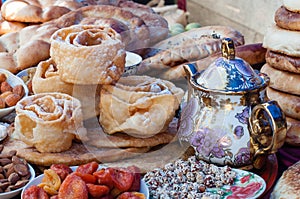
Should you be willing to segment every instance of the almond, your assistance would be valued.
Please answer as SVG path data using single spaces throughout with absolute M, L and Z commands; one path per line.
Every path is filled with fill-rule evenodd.
M 0 83 L 4 82 L 4 80 L 5 82 L 7 78 L 5 74 L 4 73 L 0 73 Z
M 22 97 L 23 97 L 25 93 L 24 89 L 22 85 L 17 85 L 13 87 L 13 91 L 11 91 L 15 94 L 17 94 Z
M 5 99 L 8 95 L 12 94 L 12 91 L 7 91 L 5 92 L 1 94 L 0 93 L 0 98 Z
M 21 99 L 21 96 L 20 96 L 16 94 L 13 93 L 9 95 L 5 98 L 5 102 L 7 106 L 12 107 L 10 106 L 15 106 L 17 102 Z
M 13 89 L 11 85 L 10 87 L 10 84 L 6 81 L 5 81 L 1 83 L 1 87 L 0 90 L 1 88 L 1 93 L 3 93 L 7 91 L 12 91 Z

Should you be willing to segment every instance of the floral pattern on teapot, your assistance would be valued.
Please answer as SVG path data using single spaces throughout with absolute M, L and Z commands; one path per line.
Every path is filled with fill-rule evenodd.
M 196 114 L 200 107 L 199 102 L 197 98 L 191 98 L 187 104 L 183 104 L 183 110 L 182 110 L 180 123 L 178 131 L 179 137 L 183 140 L 188 141 L 195 150 L 197 155 L 202 159 L 209 161 L 213 160 L 213 162 L 216 162 L 222 165 L 227 164 L 231 165 L 240 166 L 251 164 L 250 141 L 248 135 L 245 135 L 245 127 L 249 118 L 249 107 L 245 107 L 241 112 L 236 114 L 234 124 L 235 124 L 234 131 L 232 136 L 225 130 L 224 126 L 220 126 L 212 124 L 213 128 L 205 127 L 198 128 L 194 129 L 195 126 L 200 126 L 196 121 L 196 119 L 199 119 Z M 248 141 L 245 147 L 238 148 L 232 143 L 236 143 L 238 139 L 239 140 L 243 138 L 244 135 Z

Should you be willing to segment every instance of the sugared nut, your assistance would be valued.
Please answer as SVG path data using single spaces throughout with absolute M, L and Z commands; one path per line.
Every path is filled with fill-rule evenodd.
M 11 93 L 13 89 L 11 85 L 6 81 L 5 81 L 1 83 L 1 93 L 3 93 L 7 91 L 11 91 Z
M 4 73 L 0 73 L 0 83 L 4 82 L 4 80 L 5 82 L 7 78 L 5 74 Z
M 5 99 L 0 97 L 0 109 L 7 107 L 6 106 Z
M 9 95 L 5 98 L 5 102 L 7 106 L 12 107 L 10 106 L 15 106 L 17 103 L 21 98 L 22 97 L 16 94 L 11 94 Z
M 13 92 L 14 94 L 18 94 L 19 96 L 23 97 L 25 93 L 24 89 L 22 85 L 17 85 L 13 87 Z

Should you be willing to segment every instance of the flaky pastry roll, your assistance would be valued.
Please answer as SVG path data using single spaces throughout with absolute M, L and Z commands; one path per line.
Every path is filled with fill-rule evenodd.
M 21 140 L 25 143 L 36 148 L 40 152 L 61 152 L 67 150 L 71 147 L 73 139 L 86 140 L 87 138 L 86 134 L 87 134 L 86 130 L 83 125 L 81 105 L 79 100 L 69 95 L 61 93 L 45 93 L 41 94 L 38 94 L 26 97 L 19 101 L 16 106 L 15 130 L 12 135 L 13 138 Z
M 112 28 L 98 25 L 75 25 L 69 27 L 60 29 L 53 34 L 51 38 L 50 56 L 57 65 L 61 79 L 66 82 L 76 84 L 109 84 L 115 82 L 120 78 L 124 71 L 126 53 L 125 52 L 125 45 L 121 40 L 121 36 L 114 30 Z
M 59 71 L 54 60 L 50 58 L 49 60 L 43 61 L 38 64 L 37 68 L 32 80 L 32 89 L 35 94 L 42 93 L 55 92 L 59 92 L 67 94 L 72 96 L 80 100 L 82 106 L 83 118 L 86 119 L 98 116 L 99 112 L 98 106 L 100 98 L 100 85 L 76 85 L 62 81 L 59 75 Z
M 126 77 L 121 77 L 119 81 L 114 85 L 103 85 L 101 92 L 100 102 L 99 106 L 100 110 L 100 114 L 99 121 L 104 131 L 108 134 L 112 134 L 118 132 L 122 132 L 135 137 L 150 137 L 166 130 L 171 120 L 173 119 L 175 112 L 178 108 L 184 93 L 182 89 L 177 87 L 171 82 L 147 76 L 130 76 Z

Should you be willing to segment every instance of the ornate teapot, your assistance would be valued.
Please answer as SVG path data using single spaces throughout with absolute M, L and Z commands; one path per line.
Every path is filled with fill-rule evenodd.
M 194 64 L 183 65 L 187 75 L 188 87 L 186 102 L 183 102 L 179 124 L 178 135 L 180 141 L 187 141 L 194 148 L 197 157 L 206 161 L 220 165 L 229 165 L 234 167 L 253 168 L 261 168 L 266 157 L 270 154 L 274 153 L 283 145 L 286 134 L 286 120 L 284 114 L 276 101 L 270 101 L 265 94 L 265 89 L 269 83 L 269 79 L 266 75 L 253 70 L 251 66 L 241 58 L 235 57 L 234 42 L 229 38 L 222 40 L 222 57 L 218 58 L 205 70 L 198 72 Z

